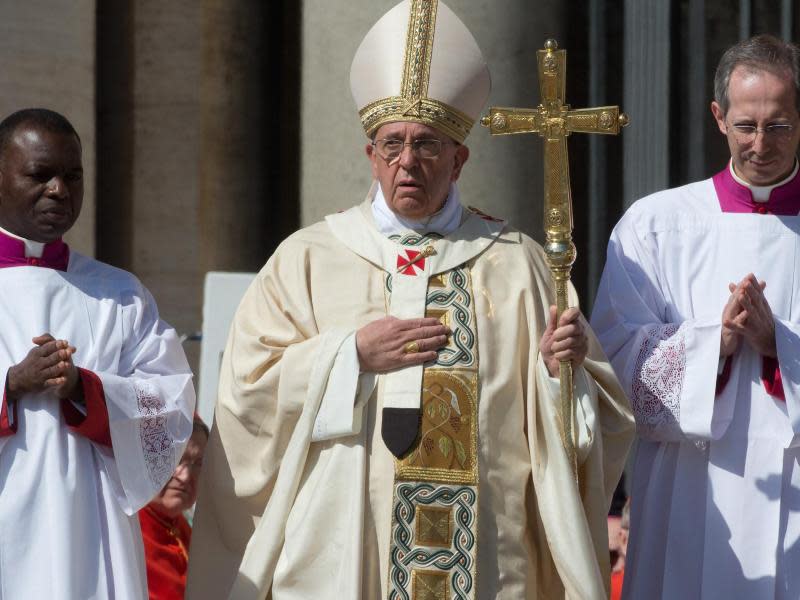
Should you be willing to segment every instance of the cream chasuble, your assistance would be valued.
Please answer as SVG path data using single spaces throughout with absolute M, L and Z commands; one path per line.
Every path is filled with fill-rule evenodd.
M 633 427 L 627 403 L 594 338 L 585 369 L 577 369 L 578 422 L 582 429 L 580 490 L 575 485 L 556 425 L 557 389 L 546 375 L 538 350 L 552 293 L 541 247 L 503 223 L 467 212 L 459 229 L 444 238 L 408 233 L 391 240 L 377 232 L 370 213 L 371 195 L 364 204 L 295 233 L 276 251 L 245 296 L 233 324 L 222 367 L 219 399 L 204 468 L 193 541 L 187 598 L 286 599 L 471 599 L 604 598 L 608 575 L 605 513 L 625 459 Z M 380 375 L 374 390 L 363 381 L 355 398 L 330 399 L 328 387 L 344 345 L 358 327 L 389 314 L 404 318 L 438 316 L 454 331 L 436 363 Z M 394 459 L 381 438 L 383 408 L 396 406 L 422 409 L 419 439 L 402 461 Z M 334 403 L 352 407 L 352 431 L 333 439 L 311 442 L 324 396 L 327 411 Z

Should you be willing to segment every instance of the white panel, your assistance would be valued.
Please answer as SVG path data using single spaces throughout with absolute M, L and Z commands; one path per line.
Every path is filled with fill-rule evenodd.
M 256 273 L 208 272 L 205 277 L 204 290 L 203 316 L 197 410 L 203 420 L 211 426 L 216 400 L 220 366 L 232 319 L 246 290 L 255 277 Z

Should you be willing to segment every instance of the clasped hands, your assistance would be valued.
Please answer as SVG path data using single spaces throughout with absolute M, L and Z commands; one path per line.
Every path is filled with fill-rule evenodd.
M 447 345 L 448 336 L 453 332 L 436 318 L 400 319 L 393 317 L 385 317 L 367 324 L 356 332 L 356 344 L 361 371 L 380 373 L 408 366 L 436 360 L 438 350 Z M 584 323 L 580 311 L 576 308 L 571 308 L 564 312 L 556 325 L 556 309 L 551 305 L 549 322 L 540 342 L 540 349 L 545 364 L 551 376 L 558 377 L 560 361 L 572 361 L 574 367 L 579 366 L 586 357 L 588 346 Z
M 763 293 L 767 283 L 758 280 L 751 272 L 739 284 L 729 283 L 731 295 L 722 313 L 722 328 L 720 348 L 720 357 L 725 358 L 735 354 L 743 340 L 762 356 L 775 358 L 777 355 L 774 318 L 770 307 Z
M 53 387 L 58 398 L 71 398 L 79 400 L 76 396 L 82 388 L 79 384 L 79 373 L 71 358 L 77 349 L 65 340 L 57 340 L 48 333 L 32 338 L 34 346 L 21 362 L 9 368 L 6 381 L 6 393 L 9 400 L 16 401 L 26 393 L 37 392 Z

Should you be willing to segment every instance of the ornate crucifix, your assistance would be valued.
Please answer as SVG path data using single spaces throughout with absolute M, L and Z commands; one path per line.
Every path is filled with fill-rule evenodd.
M 544 138 L 544 222 L 546 237 L 544 249 L 555 285 L 558 318 L 568 308 L 568 285 L 572 266 L 576 257 L 576 250 L 572 240 L 573 221 L 567 146 L 567 137 L 574 132 L 586 133 L 617 134 L 628 122 L 628 117 L 615 106 L 571 110 L 565 99 L 566 50 L 557 50 L 556 40 L 548 39 L 543 50 L 537 51 L 541 103 L 537 109 L 491 107 L 488 116 L 483 117 L 480 124 L 489 128 L 492 135 L 506 135 L 528 133 L 537 133 Z M 577 464 L 574 433 L 573 376 L 570 361 L 560 363 L 560 408 L 562 440 L 574 473 L 577 478 Z

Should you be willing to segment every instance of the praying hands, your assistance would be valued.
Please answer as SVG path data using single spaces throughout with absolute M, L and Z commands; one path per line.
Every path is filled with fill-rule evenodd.
M 6 385 L 9 400 L 17 400 L 26 393 L 41 391 L 50 387 L 55 388 L 56 393 L 59 398 L 69 398 L 80 400 L 74 397 L 75 393 L 80 393 L 81 388 L 78 384 L 79 378 L 78 371 L 71 358 L 77 349 L 65 340 L 56 340 L 49 332 L 31 339 L 35 345 L 21 362 L 9 368 Z
M 723 311 L 720 357 L 728 357 L 735 353 L 743 339 L 757 352 L 763 356 L 773 358 L 777 356 L 774 319 L 771 309 L 763 293 L 767 282 L 757 280 L 751 272 L 739 284 L 729 283 L 731 295 Z

